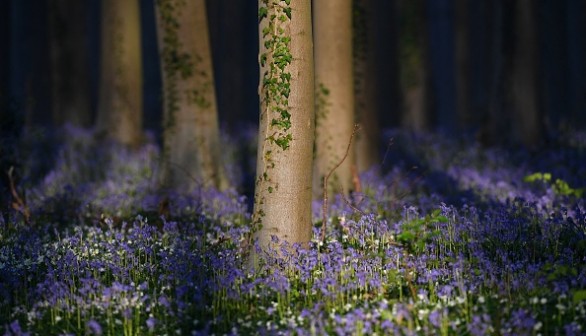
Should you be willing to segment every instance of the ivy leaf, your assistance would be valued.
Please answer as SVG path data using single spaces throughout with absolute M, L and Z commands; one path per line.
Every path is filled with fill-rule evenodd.
M 285 8 L 284 11 L 285 13 L 289 19 L 290 21 L 291 19 L 291 8 L 289 7 Z M 286 4 L 289 4 L 290 0 L 286 2 L 288 3 Z
M 260 7 L 258 12 L 259 22 L 264 18 L 266 18 L 268 14 L 268 9 L 265 7 Z

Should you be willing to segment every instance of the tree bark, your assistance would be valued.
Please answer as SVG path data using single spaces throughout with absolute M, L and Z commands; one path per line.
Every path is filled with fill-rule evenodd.
M 91 127 L 92 120 L 90 110 L 89 69 L 89 61 L 88 48 L 83 45 L 88 38 L 85 2 L 76 0 L 54 0 L 49 2 L 49 17 L 50 51 L 52 83 L 51 87 L 53 120 L 55 125 L 59 126 L 68 123 L 81 127 Z
M 318 0 L 314 2 L 315 54 L 316 87 L 317 91 L 316 112 L 316 170 L 314 187 L 316 194 L 320 196 L 323 186 L 323 177 L 329 174 L 332 169 L 344 159 L 353 129 L 355 114 L 352 59 L 352 0 Z M 355 152 L 351 149 L 346 158 L 330 177 L 328 183 L 328 192 L 340 192 L 347 195 L 352 187 L 352 168 L 355 164 Z
M 429 105 L 428 97 L 429 93 L 428 82 L 427 46 L 425 40 L 425 29 L 424 0 L 397 0 L 399 20 L 399 25 L 400 83 L 402 94 L 402 123 L 403 127 L 415 131 L 425 131 L 429 126 L 429 119 L 428 115 Z
M 539 97 L 538 70 L 539 59 L 538 50 L 538 39 L 536 19 L 536 5 L 534 0 L 517 0 L 516 3 L 515 31 L 517 32 L 514 52 L 512 85 L 513 99 L 514 119 L 516 123 L 515 133 L 513 137 L 520 141 L 525 145 L 529 147 L 535 147 L 541 139 L 543 133 Z
M 361 128 L 356 137 L 355 149 L 357 170 L 361 172 L 371 168 L 379 164 L 379 153 L 380 131 L 378 113 L 378 108 L 376 102 L 376 76 L 375 51 L 376 45 L 375 34 L 373 30 L 374 20 L 372 0 L 353 0 L 354 11 L 353 18 L 353 42 L 354 64 L 354 85 L 356 118 Z
M 314 71 L 311 14 L 311 2 L 307 0 L 292 1 L 287 6 L 285 1 L 259 0 L 260 74 L 259 92 L 261 101 L 256 184 L 253 223 L 256 229 L 255 237 L 262 248 L 270 244 L 272 234 L 291 243 L 308 244 L 312 233 L 311 212 L 312 188 L 312 150 L 314 142 Z M 271 21 L 272 14 L 277 16 Z
M 471 128 L 473 117 L 470 110 L 470 81 L 469 64 L 470 54 L 469 41 L 470 35 L 469 22 L 470 18 L 468 4 L 469 0 L 454 0 L 455 12 L 455 47 L 456 81 L 456 88 L 457 96 L 456 96 L 458 127 L 461 130 Z
M 226 189 L 228 185 L 220 158 L 220 138 L 211 54 L 205 4 L 204 0 L 183 1 L 179 0 L 158 0 L 156 6 L 164 93 L 164 169 L 163 184 L 168 187 L 189 189 L 195 186 L 211 187 Z
M 140 42 L 140 28 L 139 5 L 138 0 L 102 0 L 101 63 L 97 127 L 99 132 L 105 137 L 125 145 L 136 146 L 141 142 L 142 132 L 142 66 Z

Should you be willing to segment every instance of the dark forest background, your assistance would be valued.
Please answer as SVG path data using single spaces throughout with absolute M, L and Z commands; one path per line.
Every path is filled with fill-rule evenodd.
M 498 0 L 420 0 L 422 10 L 400 13 L 396 1 L 373 1 L 374 15 L 369 19 L 375 38 L 376 86 L 376 104 L 381 125 L 385 127 L 402 126 L 402 100 L 399 80 L 401 43 L 407 43 L 400 38 L 401 22 L 422 22 L 426 52 L 423 61 L 428 69 L 425 83 L 430 89 L 428 114 L 429 118 L 428 129 L 441 129 L 452 132 L 467 132 L 483 138 L 488 143 L 507 144 L 515 140 L 516 125 L 511 122 L 511 91 L 508 82 L 514 70 L 513 55 L 520 46 L 519 39 L 525 39 L 515 25 L 517 18 L 516 1 Z M 49 57 L 52 26 L 48 15 L 52 0 L 1 0 L 0 5 L 0 40 L 2 45 L 0 63 L 0 89 L 2 132 L 16 132 L 26 125 L 47 127 L 58 126 L 51 101 L 51 88 L 55 80 Z M 539 119 L 544 131 L 541 139 L 546 140 L 561 129 L 584 127 L 586 120 L 586 5 L 586 0 L 545 1 L 535 0 L 526 9 L 536 25 L 537 54 L 527 54 L 537 65 L 538 109 Z M 244 123 L 256 124 L 258 117 L 258 73 L 257 66 L 258 38 L 257 1 L 215 0 L 207 3 L 220 122 L 230 132 L 235 132 Z M 144 127 L 160 135 L 162 106 L 161 81 L 153 0 L 140 0 L 141 12 L 144 94 Z M 75 17 L 73 23 L 82 35 L 84 43 L 79 47 L 87 83 L 78 83 L 86 86 L 90 93 L 90 115 L 95 117 L 99 74 L 100 0 L 75 2 L 70 11 Z M 458 87 L 458 76 L 463 76 L 466 86 Z M 459 104 L 464 104 L 464 109 L 458 112 Z

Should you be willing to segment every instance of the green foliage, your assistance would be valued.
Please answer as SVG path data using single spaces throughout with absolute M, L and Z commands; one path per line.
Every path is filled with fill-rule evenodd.
M 402 232 L 397 235 L 397 240 L 406 246 L 413 254 L 420 254 L 424 252 L 428 243 L 431 242 L 432 238 L 438 236 L 440 233 L 435 224 L 448 222 L 448 220 L 445 216 L 441 215 L 441 210 L 437 209 L 431 213 L 422 218 L 410 220 L 402 225 Z
M 569 186 L 567 182 L 561 179 L 556 179 L 553 182 L 551 173 L 544 173 L 538 172 L 525 176 L 524 182 L 530 183 L 534 183 L 538 181 L 541 181 L 552 186 L 553 189 L 556 194 L 566 196 L 572 196 L 580 198 L 584 195 L 585 188 L 580 188 L 576 189 Z
M 578 290 L 573 292 L 573 302 L 574 304 L 578 304 L 581 302 L 586 301 L 586 290 Z
M 551 181 L 551 174 L 549 173 L 542 173 L 538 172 L 526 176 L 524 179 L 525 182 L 530 182 L 530 183 L 538 181 L 542 181 L 547 182 Z

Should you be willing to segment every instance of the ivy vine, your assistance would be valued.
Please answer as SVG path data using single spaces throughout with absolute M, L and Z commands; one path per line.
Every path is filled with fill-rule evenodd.
M 289 102 L 291 74 L 287 69 L 292 60 L 292 55 L 289 48 L 291 37 L 286 34 L 284 24 L 292 19 L 290 0 L 263 0 L 258 13 L 259 21 L 268 20 L 267 24 L 262 31 L 262 38 L 266 51 L 260 54 L 259 60 L 261 67 L 269 66 L 262 76 L 262 103 L 265 107 L 269 118 L 271 118 L 270 124 L 276 131 L 268 136 L 268 140 L 284 150 L 288 149 L 293 136 L 288 132 L 291 127 L 291 115 L 289 111 Z
M 162 38 L 161 61 L 163 66 L 166 85 L 165 90 L 165 102 L 168 113 L 165 127 L 172 128 L 175 123 L 175 115 L 179 108 L 180 93 L 178 89 L 177 80 L 185 80 L 195 76 L 197 71 L 196 66 L 201 62 L 201 58 L 196 55 L 192 55 L 187 52 L 182 50 L 183 47 L 179 37 L 178 31 L 180 27 L 180 23 L 177 18 L 183 7 L 187 4 L 187 0 L 157 0 L 156 2 L 159 12 L 160 25 L 162 30 Z M 202 108 L 206 108 L 212 105 L 205 97 L 204 92 L 208 90 L 211 84 L 207 83 L 200 88 L 189 89 L 184 92 L 185 98 L 188 103 L 193 103 Z M 201 76 L 207 76 L 202 71 Z
M 265 20 L 267 21 L 262 30 L 262 37 L 261 41 L 266 49 L 259 56 L 259 63 L 263 72 L 261 76 L 260 94 L 262 111 L 269 122 L 270 129 L 273 133 L 268 135 L 266 140 L 275 145 L 284 151 L 288 149 L 293 138 L 289 131 L 291 127 L 291 115 L 289 109 L 289 98 L 291 91 L 291 74 L 287 68 L 291 63 L 293 58 L 290 49 L 291 38 L 288 34 L 288 28 L 292 15 L 290 4 L 291 0 L 262 0 L 258 12 L 259 25 Z M 275 192 L 278 188 L 278 184 L 270 180 L 269 171 L 275 168 L 275 163 L 272 158 L 273 149 L 267 149 L 263 154 L 263 159 L 266 164 L 264 171 L 258 178 L 256 182 L 257 188 L 255 195 L 255 211 L 254 230 L 260 230 L 262 226 L 262 218 L 266 215 L 261 206 L 265 203 L 265 197 L 257 190 L 263 181 L 268 184 L 266 190 L 269 194 Z

